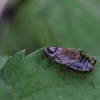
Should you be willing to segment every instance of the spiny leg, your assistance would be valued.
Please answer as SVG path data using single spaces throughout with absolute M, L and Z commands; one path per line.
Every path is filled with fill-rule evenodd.
M 68 67 L 68 70 L 74 74 L 75 74 L 85 79 L 94 87 L 96 86 L 85 76 L 78 73 L 71 70 L 72 69 Z

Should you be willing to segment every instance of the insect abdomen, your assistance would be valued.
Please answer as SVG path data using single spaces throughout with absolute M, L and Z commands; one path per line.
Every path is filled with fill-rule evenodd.
M 96 60 L 93 60 L 88 57 L 85 55 L 81 53 L 80 54 L 80 58 L 78 62 L 77 60 L 77 62 L 73 64 L 69 64 L 69 67 L 77 70 L 84 71 L 93 71 L 93 67 L 95 66 L 93 66 L 96 62 Z
M 73 64 L 68 64 L 69 67 L 76 70 L 85 71 L 93 71 L 93 65 L 89 63 L 85 62 L 77 62 Z

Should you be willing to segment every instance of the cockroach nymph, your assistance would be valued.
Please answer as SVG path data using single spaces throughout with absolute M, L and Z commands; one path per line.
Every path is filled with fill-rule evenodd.
M 48 57 L 52 59 L 57 62 L 57 63 L 66 65 L 73 69 L 83 71 L 89 71 L 89 72 L 93 71 L 94 65 L 96 64 L 96 60 L 91 57 L 81 50 L 79 50 L 77 51 L 70 48 L 66 48 L 56 47 L 47 47 L 49 48 L 45 48 L 44 51 L 45 54 L 49 56 Z
M 82 50 L 78 49 L 79 50 L 69 48 L 65 48 L 54 46 L 50 47 L 46 47 L 46 43 L 45 39 L 44 32 L 43 32 L 45 47 L 44 51 L 43 51 L 46 56 L 49 57 L 49 61 L 51 62 L 51 59 L 55 61 L 56 63 L 61 64 L 68 66 L 68 70 L 71 72 L 80 76 L 83 78 L 85 78 L 91 85 L 95 87 L 95 86 L 86 76 L 79 74 L 78 73 L 73 71 L 72 69 L 80 71 L 88 72 L 92 72 L 94 68 L 95 63 L 96 65 L 97 60 L 96 60 L 92 57 Z
M 95 64 L 96 64 L 96 60 L 90 56 L 82 50 L 78 49 L 80 50 L 77 50 L 69 48 L 63 48 L 54 46 L 52 47 L 46 47 L 44 50 L 45 55 L 49 57 L 49 59 L 51 59 L 55 61 L 56 63 L 66 65 L 68 66 L 68 70 L 74 73 L 75 74 L 79 75 L 87 80 L 94 86 L 94 84 L 87 78 L 85 77 L 87 76 L 84 76 L 73 71 L 71 69 L 82 71 L 92 72 Z

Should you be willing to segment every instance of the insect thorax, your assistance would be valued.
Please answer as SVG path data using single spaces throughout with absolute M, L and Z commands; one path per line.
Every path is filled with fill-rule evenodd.
M 47 47 L 44 49 L 44 53 L 50 57 L 54 57 L 56 55 L 58 48 L 58 47 L 53 46 L 51 47 Z

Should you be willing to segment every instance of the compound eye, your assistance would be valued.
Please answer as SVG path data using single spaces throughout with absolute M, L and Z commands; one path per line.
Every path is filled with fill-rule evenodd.
M 50 47 L 48 48 L 47 49 L 47 50 L 49 54 L 53 54 L 57 51 L 58 47 Z

